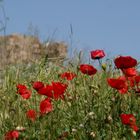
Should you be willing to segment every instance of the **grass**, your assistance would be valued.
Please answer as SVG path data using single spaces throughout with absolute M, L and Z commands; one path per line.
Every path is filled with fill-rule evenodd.
M 78 70 L 79 65 L 70 65 L 64 66 L 52 65 L 50 68 L 46 67 L 47 61 L 43 59 L 40 63 L 33 64 L 29 66 L 24 65 L 10 66 L 6 68 L 3 72 L 2 77 L 3 80 L 0 89 L 0 135 L 2 140 L 6 132 L 17 129 L 17 127 L 22 127 L 26 129 L 19 132 L 19 139 L 23 140 L 93 140 L 91 139 L 100 140 L 136 140 L 140 139 L 140 134 L 135 132 L 129 127 L 121 123 L 120 114 L 123 113 L 132 113 L 136 118 L 136 122 L 139 127 L 140 125 L 140 115 L 139 111 L 140 103 L 140 98 L 132 91 L 126 94 L 121 94 L 116 90 L 110 87 L 107 82 L 107 78 L 111 77 L 115 77 L 121 71 L 115 69 L 111 66 L 109 64 L 112 60 L 108 63 L 106 61 L 106 70 L 99 69 L 97 73 L 92 76 L 86 75 L 82 73 Z M 28 109 L 33 109 L 39 112 L 39 104 L 42 99 L 45 99 L 45 96 L 37 94 L 37 93 L 33 88 L 31 82 L 33 81 L 41 81 L 49 84 L 53 81 L 59 81 L 68 84 L 68 88 L 65 92 L 65 99 L 52 100 L 53 107 L 53 111 L 42 116 L 38 116 L 34 122 L 25 116 Z M 27 100 L 21 98 L 17 93 L 16 84 L 25 84 L 32 92 L 32 96 Z M 60 78 L 60 74 L 67 71 L 74 72 L 77 76 L 72 80 L 70 81 Z

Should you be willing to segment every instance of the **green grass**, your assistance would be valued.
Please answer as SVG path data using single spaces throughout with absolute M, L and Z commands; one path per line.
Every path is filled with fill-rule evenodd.
M 53 65 L 47 69 L 43 59 L 40 63 L 29 66 L 24 65 L 10 66 L 3 71 L 3 80 L 0 89 L 0 139 L 2 139 L 6 132 L 11 130 L 15 130 L 17 126 L 21 126 L 25 128 L 25 130 L 20 132 L 20 136 L 19 139 L 23 140 L 93 140 L 91 139 L 100 140 L 134 140 L 140 139 L 140 133 L 135 133 L 127 126 L 122 124 L 120 118 L 120 113 L 131 113 L 135 115 L 137 121 L 137 125 L 140 126 L 140 115 L 139 111 L 140 105 L 140 98 L 133 93 L 121 95 L 118 91 L 110 87 L 107 83 L 106 79 L 113 76 L 116 72 L 118 75 L 118 71 L 116 71 L 107 64 L 107 71 L 100 70 L 93 76 L 83 75 L 78 69 L 78 65 L 73 65 L 63 66 Z M 60 81 L 69 85 L 65 93 L 65 100 L 53 100 L 53 106 L 54 110 L 46 115 L 39 117 L 33 122 L 28 119 L 25 114 L 27 110 L 32 109 L 39 111 L 39 105 L 40 101 L 46 97 L 38 94 L 32 87 L 31 82 L 33 81 L 41 81 L 45 83 L 50 83 L 53 81 Z M 16 86 L 18 83 L 25 84 L 28 88 L 32 90 L 32 96 L 29 100 L 24 100 L 16 93 L 17 91 Z M 68 71 L 75 72 L 78 76 L 71 81 L 64 80 L 59 77 L 59 74 Z M 71 96 L 67 96 L 68 93 Z

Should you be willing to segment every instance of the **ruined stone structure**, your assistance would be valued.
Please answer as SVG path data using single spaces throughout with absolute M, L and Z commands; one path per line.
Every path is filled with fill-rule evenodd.
M 33 62 L 39 61 L 42 57 L 47 55 L 50 60 L 51 61 L 55 61 L 60 59 L 63 60 L 67 55 L 67 45 L 63 42 L 48 42 L 45 44 L 41 43 L 39 39 L 35 37 L 31 36 L 15 34 L 11 34 L 13 35 L 4 36 L 0 36 L 0 68 L 1 68 L 6 65 L 13 64 L 23 63 L 26 64 Z

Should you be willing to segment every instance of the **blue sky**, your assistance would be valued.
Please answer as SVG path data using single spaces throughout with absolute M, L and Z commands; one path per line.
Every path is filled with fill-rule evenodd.
M 110 56 L 119 55 L 119 54 L 126 55 L 130 55 L 140 60 L 140 0 L 5 0 L 3 4 L 6 12 L 6 14 L 9 18 L 7 25 L 6 34 L 17 33 L 28 33 L 28 27 L 32 24 L 33 26 L 38 28 L 40 37 L 43 40 L 47 40 L 48 38 L 56 40 L 62 40 L 68 42 L 72 41 L 72 48 L 77 48 L 88 52 L 88 51 L 96 49 L 104 49 L 106 53 Z M 70 25 L 72 25 L 73 33 L 72 37 L 71 34 Z

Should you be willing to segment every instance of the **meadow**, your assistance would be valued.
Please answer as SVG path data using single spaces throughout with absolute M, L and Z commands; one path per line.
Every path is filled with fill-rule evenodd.
M 88 56 L 92 58 L 87 64 L 81 62 L 80 58 L 76 61 L 68 61 L 63 65 L 53 64 L 48 67 L 48 58 L 42 58 L 40 62 L 29 65 L 21 65 L 9 66 L 0 73 L 2 73 L 1 77 L 2 81 L 0 85 L 0 139 L 9 140 L 19 139 L 20 140 L 136 140 L 140 139 L 140 115 L 139 111 L 140 103 L 140 91 L 139 87 L 140 79 L 138 68 L 139 64 L 136 59 L 130 56 L 119 56 L 112 59 L 107 59 L 104 50 L 92 50 Z

